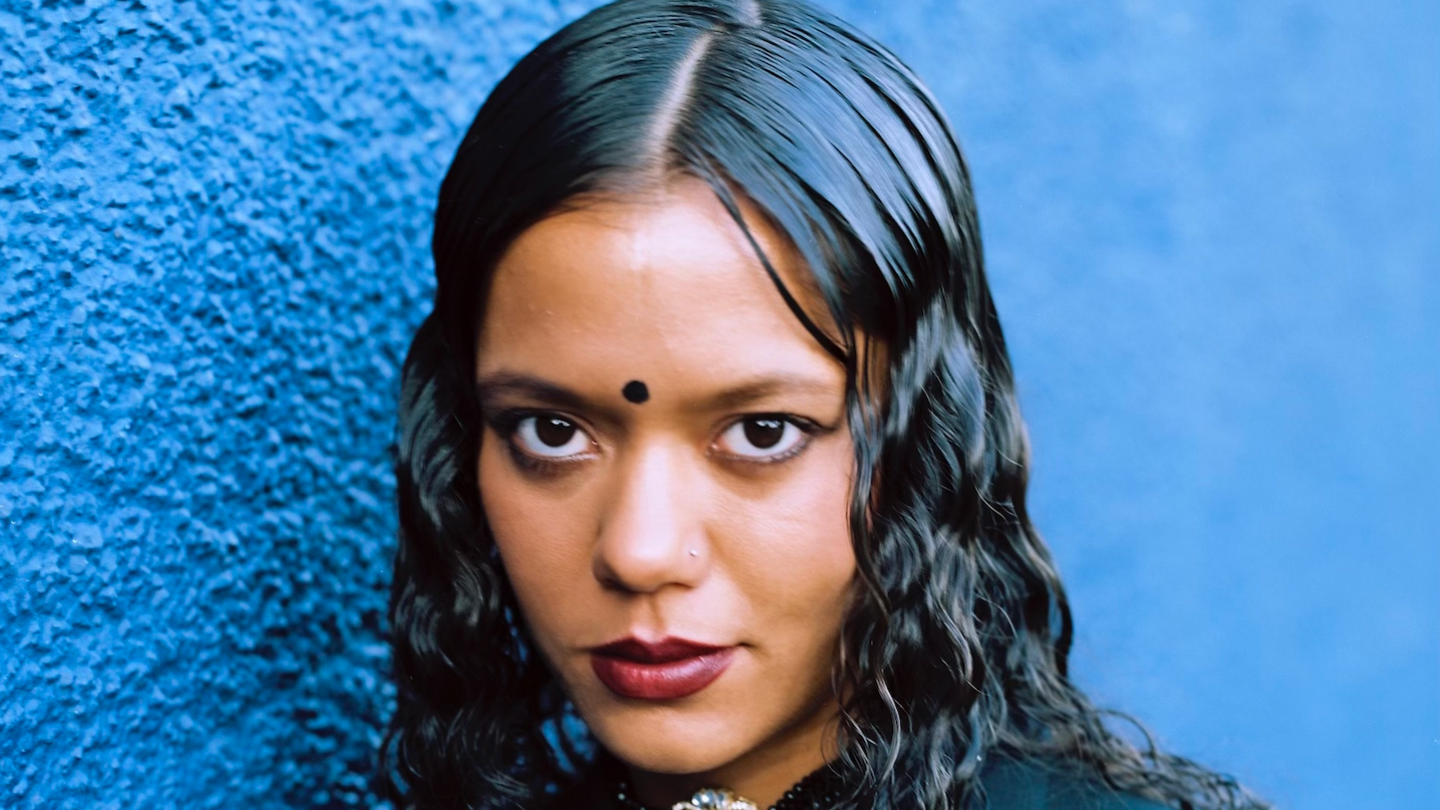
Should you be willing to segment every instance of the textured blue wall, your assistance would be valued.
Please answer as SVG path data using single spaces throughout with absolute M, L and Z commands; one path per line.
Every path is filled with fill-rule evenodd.
M 371 807 L 366 778 L 389 699 L 380 626 L 394 525 L 387 459 L 398 362 L 430 295 L 427 241 L 433 195 L 462 129 L 496 78 L 540 37 L 595 2 L 25 2 L 0 5 L 0 681 L 0 805 L 23 807 Z M 891 44 L 928 79 L 952 114 L 974 166 L 994 276 L 1036 442 L 1036 510 L 1072 587 L 1079 623 L 1077 674 L 1104 701 L 1136 711 L 1175 749 L 1233 770 L 1288 806 L 1323 808 L 1440 806 L 1440 168 L 1440 9 L 1422 2 L 972 2 L 826 3 Z

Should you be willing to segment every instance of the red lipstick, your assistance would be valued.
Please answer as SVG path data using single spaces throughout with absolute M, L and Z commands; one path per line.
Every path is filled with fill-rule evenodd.
M 594 649 L 591 653 L 592 669 L 603 684 L 619 697 L 644 700 L 675 700 L 698 692 L 717 680 L 731 662 L 736 647 L 708 645 L 677 638 L 667 638 L 654 642 L 646 642 L 633 638 L 626 638 Z

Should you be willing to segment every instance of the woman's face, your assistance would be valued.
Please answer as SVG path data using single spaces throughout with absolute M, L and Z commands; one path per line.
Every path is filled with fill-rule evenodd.
M 854 455 L 845 420 L 845 372 L 789 311 L 740 231 L 706 185 L 684 180 L 655 195 L 593 203 L 550 217 L 521 234 L 497 265 L 478 342 L 477 377 L 486 424 L 478 464 L 483 508 L 529 629 L 590 728 L 607 749 L 630 765 L 642 795 L 719 782 L 757 800 L 825 762 L 836 706 L 829 676 L 856 566 L 846 524 Z M 804 283 L 806 271 L 792 249 L 751 210 L 747 221 L 781 277 L 813 317 L 824 311 Z

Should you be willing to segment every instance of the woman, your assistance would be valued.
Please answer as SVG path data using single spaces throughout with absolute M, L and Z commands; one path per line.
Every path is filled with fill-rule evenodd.
M 1118 738 L 1065 675 L 1071 623 L 1062 584 L 1024 509 L 1027 449 L 1006 349 L 984 276 L 971 186 L 954 137 L 931 95 L 894 56 L 837 20 L 791 0 L 619 0 L 568 26 L 519 62 L 481 108 L 441 188 L 433 243 L 438 283 L 435 310 L 418 331 L 404 368 L 398 474 L 402 534 L 391 604 L 400 699 L 386 747 L 386 782 L 400 807 L 613 807 L 1120 808 L 1260 806 L 1226 777 Z

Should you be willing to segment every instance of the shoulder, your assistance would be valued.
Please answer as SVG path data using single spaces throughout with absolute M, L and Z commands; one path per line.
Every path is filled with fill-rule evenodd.
M 1119 792 L 1097 780 L 1090 780 L 1058 764 L 1039 760 L 1020 760 L 996 756 L 983 770 L 980 781 L 984 799 L 977 805 L 985 810 L 1168 810 L 1166 806 L 1150 800 Z

